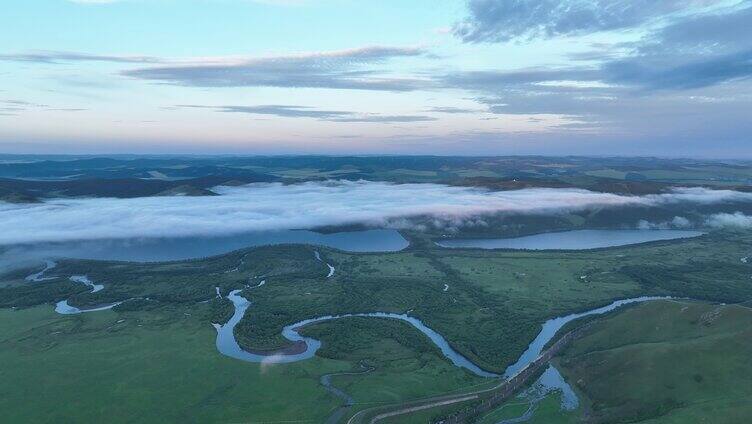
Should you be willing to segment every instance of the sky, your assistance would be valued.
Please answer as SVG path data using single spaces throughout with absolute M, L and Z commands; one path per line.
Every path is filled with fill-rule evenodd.
M 507 155 L 511 154 L 580 155 L 644 155 L 752 159 L 752 0 L 424 0 L 368 2 L 349 0 L 7 0 L 0 15 L 0 153 L 29 153 L 367 154 Z

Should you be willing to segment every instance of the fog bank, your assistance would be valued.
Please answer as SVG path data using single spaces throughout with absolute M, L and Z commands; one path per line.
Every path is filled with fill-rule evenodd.
M 0 245 L 63 241 L 225 235 L 257 231 L 292 229 L 308 229 L 321 226 L 333 226 L 359 223 L 371 226 L 403 226 L 407 217 L 428 216 L 455 225 L 464 221 L 475 222 L 484 215 L 500 213 L 545 214 L 575 211 L 597 207 L 638 206 L 655 206 L 679 202 L 706 204 L 731 201 L 752 201 L 752 194 L 725 190 L 680 189 L 668 194 L 641 196 L 626 196 L 575 189 L 548 189 L 544 188 L 497 192 L 481 189 L 430 184 L 400 184 L 360 181 L 331 181 L 284 185 L 277 183 L 252 184 L 240 187 L 218 187 L 213 189 L 222 196 L 208 197 L 153 197 L 129 199 L 53 199 L 40 204 L 19 205 L 0 202 Z

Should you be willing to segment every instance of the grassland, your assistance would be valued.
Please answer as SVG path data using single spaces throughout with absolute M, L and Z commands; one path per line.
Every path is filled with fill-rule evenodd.
M 534 408 L 532 415 L 526 423 L 539 424 L 573 424 L 581 422 L 580 410 L 570 411 L 562 411 L 560 395 L 558 392 L 553 392 L 540 401 Z M 530 403 L 523 399 L 518 398 L 508 402 L 495 410 L 481 417 L 476 424 L 496 424 L 505 420 L 513 420 L 523 416 L 528 410 Z
M 752 365 L 749 360 L 752 353 L 752 309 L 738 305 L 722 305 L 683 301 L 664 301 L 641 305 L 595 323 L 584 337 L 571 345 L 559 361 L 561 371 L 577 388 L 587 402 L 587 414 L 589 422 L 632 422 L 669 423 L 692 422 L 736 423 L 752 421 Z
M 665 294 L 742 301 L 752 298 L 752 285 L 738 283 L 749 281 L 752 265 L 741 263 L 740 258 L 749 255 L 752 233 L 723 231 L 695 239 L 581 252 L 520 252 L 441 249 L 420 243 L 401 253 L 358 254 L 318 248 L 324 260 L 337 268 L 335 275 L 327 280 L 328 267 L 314 258 L 314 247 L 289 245 L 249 249 L 203 260 L 148 264 L 64 260 L 51 274 L 61 278 L 37 284 L 12 284 L 0 289 L 0 362 L 4 364 L 0 385 L 1 405 L 17 421 L 99 421 L 106 415 L 120 422 L 158 420 L 187 422 L 305 420 L 321 422 L 340 402 L 319 385 L 320 375 L 357 369 L 362 360 L 377 367 L 366 375 L 334 377 L 333 381 L 357 400 L 353 411 L 377 404 L 399 402 L 470 387 L 483 381 L 450 365 L 420 334 L 407 324 L 382 320 L 348 319 L 306 327 L 305 333 L 324 341 L 318 358 L 285 366 L 263 367 L 226 358 L 215 352 L 213 322 L 225 322 L 232 309 L 226 300 L 214 299 L 216 286 L 223 294 L 266 279 L 266 284 L 244 294 L 254 303 L 235 331 L 240 343 L 248 349 L 276 349 L 288 343 L 279 335 L 284 325 L 314 316 L 353 312 L 409 312 L 446 337 L 454 348 L 487 369 L 499 371 L 518 357 L 547 318 L 608 303 L 614 299 L 647 294 Z M 64 318 L 52 313 L 51 304 L 68 296 L 77 307 L 134 298 L 111 311 Z M 107 288 L 94 294 L 64 277 L 74 274 L 86 274 Z M 656 280 L 648 278 L 660 270 L 672 278 Z M 34 393 L 36 402 L 25 403 L 22 397 Z M 676 414 L 689 413 L 689 407 L 675 408 Z M 697 266 L 709 271 L 697 277 Z M 437 411 L 426 411 L 425 417 L 434 417 Z
M 393 403 L 441 394 L 486 383 L 488 380 L 460 370 L 451 364 L 430 341 L 410 325 L 399 321 L 356 317 L 322 323 L 304 328 L 301 333 L 326 342 L 318 353 L 319 357 L 355 362 L 363 362 L 375 369 L 370 373 L 359 375 L 334 377 L 335 385 L 350 394 L 360 405 L 353 410 L 378 403 Z
M 147 312 L 105 312 L 71 316 L 54 314 L 49 306 L 20 310 L 0 309 L 0 407 L 5 422 L 250 422 L 279 421 L 323 422 L 340 403 L 318 383 L 321 375 L 357 369 L 354 360 L 365 360 L 377 368 L 366 375 L 335 377 L 334 384 L 345 389 L 362 405 L 406 401 L 427 392 L 451 391 L 476 383 L 480 380 L 448 364 L 426 341 L 406 329 L 390 327 L 390 323 L 363 322 L 345 330 L 352 335 L 371 336 L 349 347 L 328 338 L 325 323 L 307 330 L 313 334 L 316 329 L 327 346 L 337 346 L 337 359 L 319 357 L 299 363 L 274 366 L 242 362 L 219 355 L 214 345 L 215 330 L 205 320 L 207 306 L 196 308 L 171 307 Z M 396 339 L 391 337 L 397 329 L 400 336 Z
M 306 418 L 319 423 L 337 403 L 318 386 L 317 377 L 320 373 L 348 369 L 348 364 L 317 359 L 287 367 L 267 367 L 235 361 L 217 354 L 213 343 L 214 329 L 194 315 L 176 310 L 134 314 L 110 312 L 64 317 L 53 313 L 48 306 L 18 311 L 0 310 L 0 325 L 2 336 L 0 343 L 0 408 L 5 422 L 231 422 Z

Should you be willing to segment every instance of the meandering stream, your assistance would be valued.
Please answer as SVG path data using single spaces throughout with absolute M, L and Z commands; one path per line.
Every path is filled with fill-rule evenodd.
M 57 302 L 55 308 L 55 312 L 65 315 L 79 314 L 82 313 L 93 312 L 111 309 L 123 303 L 123 301 L 115 302 L 91 308 L 81 309 L 70 305 L 67 299 Z M 76 275 L 70 277 L 70 280 L 76 282 L 84 284 L 90 287 L 91 289 L 90 293 L 95 293 L 104 289 L 104 285 L 94 283 L 86 275 Z
M 225 325 L 213 324 L 217 330 L 216 346 L 220 353 L 233 358 L 250 362 L 277 363 L 291 363 L 311 358 L 321 346 L 321 341 L 300 335 L 298 330 L 307 325 L 351 317 L 368 317 L 394 319 L 408 323 L 428 337 L 440 350 L 444 356 L 456 366 L 463 368 L 478 376 L 493 378 L 502 376 L 484 370 L 452 348 L 446 339 L 438 333 L 424 324 L 420 319 L 404 314 L 377 312 L 321 316 L 304 320 L 285 326 L 282 331 L 283 337 L 300 346 L 305 345 L 304 349 L 293 353 L 279 352 L 270 353 L 245 351 L 239 345 L 234 335 L 234 329 L 251 305 L 250 301 L 240 295 L 241 290 L 234 290 L 228 296 L 235 309 L 232 317 Z M 619 300 L 608 305 L 588 311 L 550 319 L 544 323 L 540 332 L 516 362 L 508 367 L 503 375 L 507 378 L 515 374 L 537 358 L 542 352 L 545 346 L 565 324 L 582 317 L 607 313 L 625 305 L 667 298 L 643 296 L 635 298 Z
M 234 329 L 252 303 L 240 295 L 241 290 L 233 290 L 227 297 L 233 303 L 235 310 L 230 320 L 225 325 L 213 324 L 217 330 L 216 346 L 220 353 L 233 358 L 251 362 L 276 363 L 289 363 L 311 358 L 321 346 L 321 341 L 312 338 L 301 336 L 298 331 L 302 326 L 350 317 L 369 317 L 401 320 L 410 324 L 428 337 L 455 366 L 462 367 L 475 374 L 484 377 L 498 377 L 499 375 L 485 371 L 453 349 L 441 335 L 427 326 L 417 318 L 402 314 L 379 312 L 330 315 L 303 320 L 284 327 L 281 334 L 292 343 L 305 343 L 305 349 L 301 352 L 291 353 L 277 352 L 269 354 L 249 352 L 242 349 L 239 345 L 234 335 Z
M 455 350 L 443 336 L 426 325 L 421 320 L 406 313 L 401 314 L 378 311 L 337 315 L 328 315 L 307 319 L 285 326 L 282 331 L 282 335 L 296 346 L 296 349 L 271 352 L 252 352 L 242 349 L 235 338 L 234 330 L 252 304 L 249 300 L 239 294 L 243 290 L 233 290 L 227 296 L 234 306 L 234 313 L 226 324 L 213 324 L 217 331 L 216 344 L 217 349 L 221 354 L 244 361 L 271 364 L 290 363 L 305 360 L 313 357 L 321 346 L 321 341 L 300 335 L 299 330 L 307 325 L 351 317 L 365 317 L 400 320 L 409 324 L 429 338 L 451 363 L 478 376 L 488 378 L 511 377 L 533 361 L 541 354 L 545 346 L 563 326 L 572 321 L 582 317 L 607 313 L 625 305 L 636 303 L 662 299 L 667 297 L 651 297 L 645 296 L 615 301 L 608 305 L 587 311 L 550 319 L 543 324 L 540 332 L 515 363 L 506 368 L 505 372 L 501 375 L 484 370 Z M 577 404 L 577 397 L 555 368 L 550 367 L 536 383 L 537 386 L 549 391 L 559 389 L 564 394 L 562 407 L 571 407 Z M 119 305 L 125 301 L 117 302 L 86 309 L 81 309 L 70 305 L 67 299 L 56 303 L 55 312 L 62 314 L 76 314 L 106 310 Z M 47 260 L 44 269 L 27 277 L 27 281 L 38 282 L 56 278 L 42 276 L 56 266 L 55 262 Z M 85 275 L 70 276 L 71 281 L 87 285 L 93 294 L 104 289 L 103 285 L 94 283 Z M 329 268 L 327 278 L 333 277 L 336 268 L 323 260 L 319 252 L 315 251 L 315 258 Z M 263 286 L 266 281 L 263 280 L 255 286 L 245 288 L 250 290 Z M 221 298 L 221 291 L 216 287 L 217 296 Z M 449 289 L 448 285 L 444 284 L 443 292 Z M 534 409 L 531 401 L 530 415 Z M 349 394 L 341 393 L 349 399 Z
M 336 397 L 340 398 L 344 402 L 341 406 L 334 410 L 326 420 L 326 424 L 337 424 L 349 408 L 355 404 L 355 399 L 349 394 L 343 390 L 333 385 L 331 381 L 332 377 L 341 376 L 351 376 L 367 374 L 375 370 L 375 368 L 367 365 L 362 362 L 358 366 L 362 369 L 359 371 L 355 371 L 325 374 L 320 377 L 320 384 Z
M 45 268 L 38 272 L 25 277 L 25 280 L 31 282 L 40 282 L 50 280 L 58 277 L 43 277 L 44 274 L 57 266 L 56 262 L 49 260 L 45 260 Z
M 333 276 L 335 272 L 335 267 L 330 264 L 323 261 L 318 251 L 314 251 L 315 258 L 319 261 L 325 263 L 329 270 L 328 274 L 325 278 L 329 278 Z

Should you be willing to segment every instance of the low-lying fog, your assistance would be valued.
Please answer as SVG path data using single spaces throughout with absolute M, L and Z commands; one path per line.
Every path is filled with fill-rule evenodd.
M 187 237 L 228 236 L 244 233 L 344 225 L 357 223 L 375 227 L 403 228 L 410 225 L 409 217 L 427 216 L 454 226 L 469 222 L 484 215 L 497 213 L 542 214 L 576 211 L 599 207 L 638 206 L 657 206 L 680 202 L 707 204 L 734 201 L 752 201 L 752 193 L 696 188 L 677 189 L 667 194 L 640 196 L 627 196 L 576 189 L 529 189 L 495 192 L 482 189 L 431 184 L 398 184 L 362 181 L 329 181 L 285 185 L 277 183 L 252 184 L 240 187 L 218 187 L 214 189 L 221 196 L 205 197 L 152 197 L 128 199 L 97 198 L 75 199 L 52 199 L 40 204 L 12 204 L 0 202 L 0 246 L 37 243 L 118 239 L 122 240 Z M 751 222 L 747 217 L 729 215 L 709 219 L 708 224 L 721 225 L 725 222 L 747 224 Z
M 625 196 L 574 189 L 530 189 L 496 192 L 479 189 L 431 184 L 396 184 L 360 181 L 356 182 L 339 181 L 335 182 L 312 182 L 293 185 L 271 184 L 255 184 L 239 187 L 219 187 L 215 189 L 222 196 L 206 197 L 151 197 L 128 199 L 95 198 L 79 199 L 53 199 L 40 204 L 16 204 L 0 203 L 0 245 L 52 241 L 221 235 L 264 230 L 302 229 L 357 223 L 379 226 L 387 225 L 405 217 L 427 215 L 451 221 L 466 219 L 485 214 L 503 212 L 526 213 L 542 213 L 579 210 L 598 206 L 657 205 L 681 201 L 708 203 L 736 200 L 752 200 L 752 194 L 723 190 L 681 189 L 669 194 L 641 196 Z

